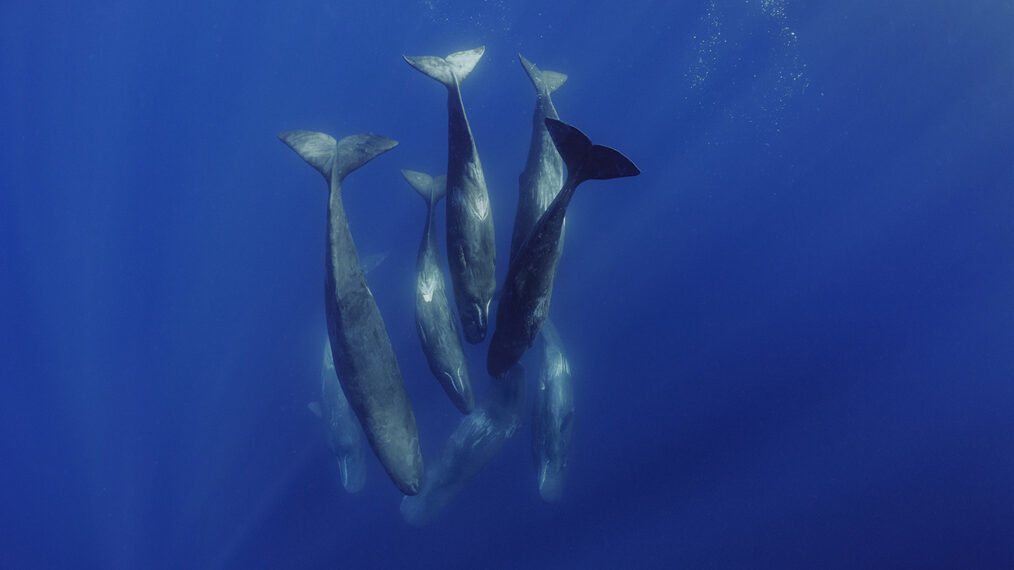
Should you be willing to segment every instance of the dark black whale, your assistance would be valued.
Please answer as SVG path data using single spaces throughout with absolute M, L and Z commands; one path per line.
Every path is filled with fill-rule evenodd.
M 341 195 L 341 182 L 349 173 L 397 145 L 395 141 L 374 135 L 353 135 L 338 141 L 326 134 L 308 131 L 286 131 L 278 137 L 322 174 L 329 184 L 326 251 L 325 292 L 326 318 L 332 353 L 340 383 L 377 457 L 398 488 L 407 495 L 417 494 L 422 485 L 423 469 L 416 424 L 391 342 L 381 315 L 367 283 L 347 221 Z
M 544 120 L 556 146 L 567 167 L 568 175 L 561 190 L 529 234 L 511 261 L 498 306 L 496 325 L 487 356 L 487 369 L 490 375 L 498 378 L 504 375 L 533 343 L 548 314 L 556 272 L 562 250 L 562 231 L 567 208 L 578 185 L 589 179 L 609 179 L 636 175 L 641 173 L 630 160 L 614 149 L 593 144 L 581 131 L 560 121 L 549 118 Z

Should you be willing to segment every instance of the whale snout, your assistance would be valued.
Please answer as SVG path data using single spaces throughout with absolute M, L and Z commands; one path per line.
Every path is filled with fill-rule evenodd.
M 481 342 L 485 339 L 487 332 L 488 310 L 489 305 L 488 301 L 484 306 L 477 303 L 473 302 L 467 304 L 461 312 L 461 317 L 464 336 L 466 341 L 471 344 L 476 344 Z
M 464 366 L 459 366 L 455 371 L 442 371 L 443 383 L 448 394 L 457 408 L 463 413 L 467 415 L 474 409 L 474 396 L 469 376 L 467 370 Z

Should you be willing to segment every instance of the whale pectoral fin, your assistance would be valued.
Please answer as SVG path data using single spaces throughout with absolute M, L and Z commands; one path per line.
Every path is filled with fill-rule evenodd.
M 314 401 L 309 403 L 307 407 L 316 417 L 320 418 L 324 417 L 323 416 L 322 410 L 319 402 Z

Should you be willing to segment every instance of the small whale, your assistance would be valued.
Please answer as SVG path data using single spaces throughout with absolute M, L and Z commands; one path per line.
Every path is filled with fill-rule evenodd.
M 493 219 L 483 170 L 461 98 L 460 84 L 470 73 L 484 52 L 484 46 L 470 50 L 454 53 L 442 58 L 431 56 L 403 57 L 411 66 L 444 85 L 448 91 L 448 163 L 447 172 L 446 229 L 449 266 L 456 303 L 466 341 L 473 344 L 484 341 L 487 331 L 489 306 L 496 288 L 495 269 L 496 256 Z
M 542 344 L 542 363 L 534 399 L 532 430 L 532 450 L 536 468 L 539 493 L 545 502 L 555 502 L 561 498 L 568 465 L 569 451 L 573 428 L 574 400 L 570 366 L 563 352 L 558 333 L 551 320 L 547 318 L 540 333 Z
M 550 96 L 568 79 L 566 75 L 551 71 L 543 71 L 519 54 L 520 61 L 536 91 L 536 99 L 531 140 L 525 167 L 519 178 L 519 192 L 517 212 L 515 217 L 509 259 L 513 259 L 518 249 L 559 191 L 564 181 L 564 164 L 545 125 L 545 118 L 560 119 Z
M 363 438 L 360 426 L 340 386 L 334 363 L 329 339 L 325 339 L 321 377 L 321 402 L 312 402 L 307 406 L 317 416 L 325 421 L 328 432 L 328 441 L 337 461 L 341 483 L 346 491 L 351 494 L 359 492 L 364 487 L 366 474 Z
M 503 376 L 534 342 L 548 314 L 557 267 L 562 253 L 562 231 L 567 208 L 578 185 L 589 179 L 609 179 L 636 175 L 641 173 L 629 159 L 614 149 L 593 144 L 581 131 L 558 120 L 546 118 L 545 122 L 551 136 L 567 167 L 568 175 L 559 193 L 536 224 L 511 261 L 498 305 L 496 326 L 487 355 L 487 370 L 495 379 Z
M 402 516 L 409 523 L 418 526 L 428 523 L 442 511 L 453 499 L 457 497 L 467 484 L 491 460 L 496 456 L 520 425 L 525 396 L 525 374 L 523 366 L 518 364 L 509 371 L 501 381 L 491 383 L 485 400 L 474 412 L 463 418 L 446 443 L 437 466 L 427 472 L 422 490 L 418 495 L 403 498 L 401 505 Z
M 375 454 L 399 490 L 408 495 L 416 494 L 422 485 L 423 469 L 416 424 L 391 342 L 380 312 L 367 283 L 349 227 L 341 197 L 341 183 L 347 175 L 379 155 L 395 147 L 398 142 L 376 135 L 360 134 L 346 137 L 339 141 L 323 133 L 307 131 L 286 131 L 278 137 L 324 176 L 329 186 L 326 246 L 325 296 L 326 319 L 332 354 L 342 388 Z
M 427 211 L 425 228 L 417 259 L 417 273 L 415 303 L 416 328 L 431 371 L 456 407 L 463 413 L 468 414 L 474 407 L 474 397 L 460 336 L 446 292 L 443 274 L 441 269 L 433 214 L 436 203 L 445 196 L 446 178 L 442 176 L 435 178 L 420 172 L 401 170 L 404 177 L 426 202 Z

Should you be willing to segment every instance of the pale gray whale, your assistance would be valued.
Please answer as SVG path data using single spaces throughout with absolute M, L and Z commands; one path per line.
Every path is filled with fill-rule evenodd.
M 459 85 L 470 73 L 484 52 L 484 47 L 450 54 L 445 58 L 427 56 L 403 58 L 413 67 L 444 85 L 448 91 L 448 163 L 447 172 L 446 229 L 449 266 L 457 309 L 461 320 L 465 341 L 475 344 L 484 340 L 487 331 L 489 305 L 496 287 L 495 276 L 496 251 L 493 221 L 488 193 L 481 163 L 465 112 Z
M 558 333 L 551 320 L 547 318 L 539 335 L 542 341 L 541 366 L 534 398 L 532 429 L 532 450 L 537 472 L 537 481 L 540 495 L 546 502 L 554 502 L 561 498 L 568 465 L 570 444 L 573 430 L 574 398 L 570 366 L 564 354 Z
M 323 133 L 307 131 L 286 131 L 278 137 L 325 177 L 329 186 L 326 250 L 325 297 L 326 318 L 332 353 L 342 388 L 374 452 L 397 487 L 407 495 L 416 494 L 421 487 L 423 471 L 416 424 L 391 342 L 378 307 L 368 286 L 348 224 L 341 196 L 341 183 L 347 175 L 377 156 L 395 147 L 398 142 L 376 135 L 360 134 L 346 137 L 339 141 Z
M 415 316 L 417 332 L 431 371 L 456 407 L 463 413 L 468 414 L 474 407 L 474 397 L 467 365 L 454 315 L 446 294 L 443 272 L 441 268 L 434 219 L 434 209 L 437 202 L 444 197 L 446 189 L 446 177 L 442 176 L 435 178 L 421 172 L 402 170 L 403 177 L 423 198 L 427 205 L 426 221 L 421 245 L 418 251 L 415 304 Z

